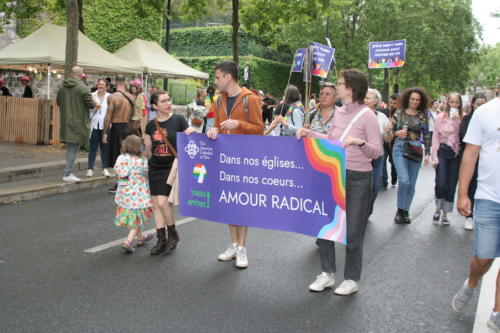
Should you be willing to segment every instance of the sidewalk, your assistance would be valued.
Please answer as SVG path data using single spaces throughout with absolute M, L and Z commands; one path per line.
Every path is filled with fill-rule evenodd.
M 87 168 L 87 152 L 81 152 L 78 153 L 74 168 L 76 175 L 82 179 L 82 183 L 69 183 L 61 181 L 65 166 L 65 155 L 66 151 L 63 145 L 57 146 L 46 146 L 18 144 L 0 143 L 0 204 L 13 203 L 20 201 L 29 200 L 49 195 L 105 185 L 114 183 L 114 177 L 107 178 L 101 175 L 101 170 L 98 169 L 94 170 L 95 177 L 85 177 L 85 172 Z M 100 168 L 100 160 L 98 156 L 95 167 Z

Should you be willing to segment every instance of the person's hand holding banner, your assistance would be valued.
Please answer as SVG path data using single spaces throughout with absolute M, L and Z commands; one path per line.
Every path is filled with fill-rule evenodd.
M 207 133 L 207 135 L 209 138 L 214 140 L 217 139 L 218 133 L 219 131 L 217 127 L 212 127 L 212 129 L 211 127 Z

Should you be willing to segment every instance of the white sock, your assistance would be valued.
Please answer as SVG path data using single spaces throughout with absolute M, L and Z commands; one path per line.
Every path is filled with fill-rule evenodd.
M 232 246 L 235 248 L 239 247 L 238 246 L 238 244 L 236 243 L 232 243 Z

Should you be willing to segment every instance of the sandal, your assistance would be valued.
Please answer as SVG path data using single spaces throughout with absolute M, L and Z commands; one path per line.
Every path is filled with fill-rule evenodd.
M 126 240 L 122 245 L 122 247 L 125 251 L 125 252 L 129 254 L 134 252 L 135 250 L 133 246 L 132 246 L 130 241 Z
M 154 238 L 153 234 L 145 234 L 143 239 L 137 240 L 137 244 L 135 244 L 139 247 L 144 246 L 146 242 L 147 242 Z

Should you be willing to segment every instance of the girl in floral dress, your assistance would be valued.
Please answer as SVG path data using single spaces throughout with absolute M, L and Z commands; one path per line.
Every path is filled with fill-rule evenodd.
M 118 186 L 115 197 L 115 202 L 118 206 L 115 221 L 115 225 L 129 229 L 128 237 L 121 247 L 128 253 L 132 253 L 136 250 L 132 245 L 133 240 L 137 237 L 137 241 L 136 246 L 142 246 L 153 237 L 151 234 L 147 235 L 143 234 L 141 230 L 144 226 L 145 221 L 150 218 L 152 210 L 152 202 L 149 188 L 146 176 L 148 169 L 147 159 L 141 156 L 142 139 L 135 135 L 130 135 L 122 142 L 121 149 L 121 154 L 118 158 L 114 168 L 116 174 L 118 178 Z

